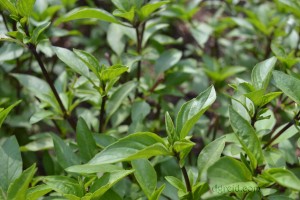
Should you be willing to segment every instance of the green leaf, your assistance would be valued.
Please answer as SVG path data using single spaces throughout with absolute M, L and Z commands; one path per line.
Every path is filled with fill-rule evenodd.
M 17 15 L 18 13 L 16 12 L 18 12 L 14 4 L 11 0 L 0 0 L 0 4 L 3 9 L 7 10 L 12 14 Z
M 122 74 L 125 73 L 128 69 L 128 67 L 123 65 L 117 64 L 112 66 L 111 66 L 105 69 L 101 72 L 101 80 L 105 81 L 109 81 L 114 79 L 118 77 Z
M 166 4 L 170 2 L 171 1 L 158 1 L 160 2 L 148 3 L 142 7 L 140 11 L 142 19 L 148 18 L 152 13 L 161 7 L 161 6 Z
M 175 127 L 171 117 L 170 116 L 168 112 L 166 112 L 165 115 L 165 121 L 166 129 L 168 136 L 168 140 L 171 142 L 169 143 L 173 143 L 176 131 L 175 132 Z
M 29 122 L 32 124 L 34 124 L 44 119 L 48 118 L 55 115 L 54 114 L 52 111 L 46 110 L 40 110 L 38 111 L 32 115 Z
M 290 188 L 294 190 L 300 191 L 300 186 L 299 188 L 300 183 L 300 179 L 294 174 L 290 171 L 286 169 L 280 168 L 272 168 L 264 171 L 263 173 L 271 176 L 271 177 L 275 182 L 284 187 Z
M 88 164 L 94 165 L 97 164 L 107 164 L 119 162 L 124 161 L 129 161 L 142 158 L 149 158 L 153 156 L 162 155 L 169 155 L 171 154 L 168 150 L 164 143 L 164 140 L 155 134 L 148 132 L 141 132 L 133 134 L 127 136 L 108 146 L 102 151 L 95 156 Z
M 268 59 L 255 65 L 252 71 L 251 78 L 251 80 L 255 88 L 255 89 L 259 90 L 260 89 L 266 90 L 267 87 L 269 83 L 272 73 L 271 73 L 274 67 L 277 60 L 276 57 L 272 57 Z
M 182 56 L 182 52 L 176 49 L 171 49 L 162 53 L 158 59 L 157 60 L 154 67 L 156 73 L 161 73 L 167 70 L 173 66 L 177 63 L 178 63 Z
M 132 23 L 134 19 L 135 14 L 135 10 L 133 6 L 129 11 L 118 10 L 118 9 L 113 11 L 113 15 L 119 17 L 126 19 L 130 22 Z
M 7 116 L 11 110 L 21 102 L 21 100 L 20 100 L 16 102 L 5 109 L 1 110 L 0 111 L 0 129 L 2 125 Z
M 142 6 L 143 2 L 144 1 L 136 0 L 126 0 L 128 1 L 120 0 L 112 0 L 112 2 L 117 8 L 121 10 L 128 11 L 132 9 L 133 8 L 139 9 Z
M 157 182 L 157 175 L 155 170 L 151 164 L 147 159 L 141 159 L 137 160 L 133 160 L 131 163 L 134 170 L 134 175 L 136 179 L 146 196 L 150 199 L 156 188 Z
M 25 170 L 23 172 L 13 183 L 9 186 L 7 196 L 9 200 L 25 200 L 26 198 L 26 192 L 33 177 L 37 169 L 36 168 L 35 164 L 32 165 L 32 166 Z
M 221 137 L 213 141 L 204 147 L 200 153 L 197 160 L 198 174 L 199 180 L 201 177 L 205 177 L 204 179 L 206 180 L 206 178 L 207 169 L 217 161 L 220 157 L 222 153 L 225 146 L 226 138 L 227 137 Z
M 17 0 L 16 3 L 16 7 L 19 14 L 26 17 L 29 17 L 32 13 L 35 2 L 35 0 Z
M 175 177 L 171 176 L 166 176 L 165 179 L 173 186 L 179 190 L 184 191 L 182 192 L 186 192 L 186 188 L 184 183 L 182 182 L 183 181 Z
M 66 145 L 64 141 L 59 137 L 57 135 L 51 134 L 52 137 L 54 145 L 54 149 L 59 163 L 61 167 L 65 168 L 64 169 L 71 166 L 76 165 L 80 163 L 80 161 L 76 154 L 74 153 L 70 147 Z
M 54 47 L 55 52 L 59 59 L 72 69 L 77 73 L 83 76 L 88 77 L 89 77 L 89 70 L 86 64 L 80 59 L 71 51 L 65 48 L 58 47 Z
M 218 186 L 223 186 L 236 183 L 243 182 L 248 182 L 252 180 L 252 176 L 251 173 L 245 165 L 241 162 L 233 158 L 229 157 L 225 156 L 227 157 L 223 157 L 213 164 L 208 170 L 208 174 L 209 182 L 211 187 Z
M 76 129 L 76 139 L 81 157 L 84 161 L 87 161 L 94 157 L 95 153 L 96 155 L 97 148 L 96 143 L 93 136 L 92 132 L 89 129 L 84 119 L 83 118 L 79 118 Z
M 161 194 L 165 188 L 165 184 L 164 184 L 156 190 L 155 191 L 152 195 L 150 199 L 151 200 L 158 200 Z
M 191 150 L 195 144 L 196 143 L 192 142 L 188 139 L 182 139 L 179 141 L 175 141 L 173 145 L 173 148 L 175 152 L 179 153 L 179 163 L 180 167 L 183 167 L 185 162 L 185 159 L 189 154 Z
M 121 30 L 120 32 L 120 25 L 116 24 L 110 24 L 108 29 L 107 32 L 107 41 L 112 50 L 119 56 L 124 52 L 126 42 L 125 39 L 124 34 Z
M 124 100 L 136 86 L 136 82 L 131 81 L 129 82 L 128 82 L 119 87 L 111 96 L 109 100 L 106 105 L 106 110 L 107 116 L 106 120 L 107 122 L 110 118 L 117 110 L 120 106 Z
M 84 174 L 89 174 L 100 173 L 111 172 L 118 171 L 122 170 L 122 168 L 118 166 L 109 164 L 99 164 L 97 165 L 86 164 L 82 165 L 76 165 L 66 168 L 65 171 L 73 173 Z
M 73 49 L 73 51 L 86 65 L 98 78 L 100 77 L 98 72 L 100 69 L 101 68 L 98 60 L 91 54 L 85 51 L 81 50 Z
M 98 182 L 97 186 L 100 187 L 100 188 L 95 191 L 92 196 L 91 200 L 97 200 L 107 191 L 114 185 L 125 177 L 134 172 L 134 170 L 122 170 L 122 171 L 110 173 L 111 174 L 106 174 L 100 178 L 100 182 Z
M 201 93 L 195 98 L 185 103 L 181 108 L 177 116 L 176 121 L 176 132 L 180 139 L 182 139 L 186 136 L 187 136 L 189 132 L 193 126 L 208 108 L 212 105 L 216 98 L 216 94 L 215 90 L 213 86 L 211 86 L 203 92 Z
M 38 185 L 34 187 L 29 188 L 26 193 L 26 200 L 37 200 L 41 197 L 45 195 L 51 191 L 53 190 L 47 185 L 43 184 L 42 185 Z
M 289 97 L 299 105 L 300 105 L 300 90 L 299 86 L 300 84 L 300 80 L 292 76 L 279 71 L 274 71 L 273 73 L 273 77 L 275 82 L 275 86 L 280 89 L 283 93 Z
M 39 138 L 34 141 L 30 142 L 29 143 L 25 145 L 20 147 L 20 150 L 23 151 L 39 151 L 43 150 L 52 149 L 54 147 L 52 138 L 49 136 L 50 137 L 45 137 Z
M 66 176 L 47 176 L 42 178 L 43 182 L 55 191 L 61 194 L 69 194 L 74 195 L 78 197 L 82 197 L 83 195 L 83 189 L 79 183 L 74 179 Z
M 10 136 L 0 147 L 0 186 L 4 192 L 6 192 L 10 184 L 20 176 L 22 172 L 22 161 L 21 154 L 19 150 L 19 146 L 15 136 Z
M 36 45 L 38 44 L 38 39 L 41 34 L 50 26 L 51 22 L 46 22 L 42 24 L 35 28 L 31 36 L 30 42 Z
M 13 38 L 3 34 L 0 34 L 0 41 L 4 41 L 11 42 L 21 45 L 21 46 L 26 47 L 26 45 L 25 45 L 17 39 Z M 0 0 L 0 4 L 1 2 L 1 0 Z
M 261 147 L 261 143 L 257 136 L 255 131 L 248 121 L 247 121 L 237 112 L 231 107 L 229 108 L 230 122 L 233 129 L 237 134 L 240 139 L 253 154 L 257 160 L 258 164 L 262 164 L 264 159 Z M 252 166 L 255 167 L 257 166 Z
M 113 23 L 121 24 L 115 17 L 103 9 L 91 8 L 79 7 L 81 8 L 76 8 L 71 11 L 58 19 L 55 23 L 55 25 L 57 25 L 61 23 L 70 21 L 74 20 L 83 19 L 88 19 L 92 18 L 97 19 L 108 22 Z

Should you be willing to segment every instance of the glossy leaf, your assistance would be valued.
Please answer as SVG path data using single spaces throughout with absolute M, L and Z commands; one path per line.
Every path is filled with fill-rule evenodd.
M 158 58 L 154 67 L 155 67 L 155 72 L 157 73 L 161 73 L 167 70 L 173 66 L 177 63 L 178 63 L 182 56 L 182 52 L 178 50 L 174 49 L 170 49 L 161 54 L 159 58 Z
M 38 39 L 41 34 L 49 27 L 51 23 L 50 22 L 46 22 L 35 28 L 32 34 L 30 41 L 31 42 L 34 44 L 37 44 L 38 43 Z
M 19 146 L 15 136 L 10 136 L 12 137 L 7 138 L 3 144 L 1 144 L 0 149 L 0 186 L 4 192 L 6 192 L 10 184 L 14 181 L 21 175 L 22 171 L 22 161 L 21 154 L 19 150 Z
M 57 25 L 61 23 L 70 21 L 74 20 L 83 19 L 88 19 L 92 18 L 97 19 L 108 22 L 115 23 L 120 23 L 115 17 L 106 11 L 102 9 L 92 8 L 86 8 L 82 7 L 80 8 L 76 8 L 65 15 L 59 18 L 55 23 Z
M 219 160 L 223 150 L 225 146 L 226 138 L 227 137 L 221 137 L 213 141 L 204 147 L 200 153 L 197 160 L 198 174 L 199 180 L 201 177 L 205 177 L 206 180 L 206 173 L 208 168 L 218 160 Z
M 147 18 L 154 12 L 161 7 L 161 6 L 166 4 L 170 2 L 168 1 L 158 1 L 160 2 L 148 3 L 142 7 L 140 11 L 141 13 L 142 18 Z
M 300 86 L 300 81 L 299 79 L 292 76 L 279 71 L 274 71 L 273 73 L 273 77 L 275 82 L 275 86 L 280 89 L 283 93 L 289 97 L 298 104 L 300 105 L 300 91 L 299 84 Z
M 201 93 L 195 98 L 185 103 L 181 108 L 177 116 L 176 121 L 176 132 L 180 139 L 182 139 L 186 136 L 187 136 L 189 132 L 193 126 L 208 108 L 212 105 L 216 98 L 216 94 L 215 90 L 213 86 L 211 86 L 203 92 Z
M 77 156 L 72 150 L 61 138 L 56 135 L 52 134 L 53 144 L 54 142 L 54 148 L 58 161 L 59 164 L 64 168 L 79 164 L 80 162 L 79 158 Z
M 99 71 L 101 67 L 100 66 L 99 61 L 91 54 L 85 51 L 81 50 L 73 49 L 73 51 L 86 65 L 98 78 L 99 76 L 98 71 Z
M 134 175 L 137 181 L 145 194 L 148 198 L 150 198 L 154 192 L 156 188 L 157 182 L 157 175 L 155 170 L 151 164 L 147 159 L 141 159 L 137 160 L 133 160 L 131 163 L 134 170 Z
M 36 168 L 35 164 L 23 171 L 23 173 L 9 186 L 7 194 L 7 198 L 11 200 L 25 200 L 26 198 L 26 192 L 33 177 L 37 169 Z
M 78 197 L 82 197 L 83 195 L 83 189 L 80 185 L 75 179 L 65 176 L 47 176 L 42 179 L 44 183 L 57 192 L 61 194 L 70 194 Z
M 57 55 L 59 59 L 76 72 L 81 75 L 87 77 L 89 77 L 89 70 L 88 68 L 83 61 L 82 61 L 71 51 L 65 48 L 58 47 L 54 47 L 56 55 Z
M 272 57 L 268 59 L 255 65 L 252 71 L 251 78 L 252 83 L 257 90 L 261 89 L 266 90 L 267 87 L 269 83 L 272 73 L 272 71 L 275 65 L 277 60 L 276 57 Z
M 262 152 L 260 140 L 258 138 L 254 129 L 250 124 L 249 122 L 245 120 L 242 116 L 231 107 L 229 108 L 230 122 L 233 129 L 237 134 L 240 139 L 253 154 L 257 160 L 258 164 L 262 164 L 263 162 L 263 154 Z
M 126 66 L 117 64 L 118 65 L 114 65 L 109 67 L 105 69 L 101 72 L 101 80 L 106 81 L 112 80 L 118 77 L 122 74 L 126 72 L 128 70 L 128 66 L 127 68 Z
M 92 132 L 89 129 L 84 119 L 83 118 L 79 118 L 76 129 L 76 140 L 78 145 L 79 151 L 80 154 L 82 159 L 86 161 L 90 160 L 96 154 L 97 148 L 96 143 L 93 136 Z
M 162 155 L 169 155 L 171 154 L 166 147 L 162 138 L 153 133 L 145 132 L 141 132 L 133 134 L 127 136 L 108 146 L 94 157 L 88 164 L 94 165 L 97 164 L 107 164 L 119 162 L 124 161 L 129 161 L 142 158 L 149 158 L 153 156 Z

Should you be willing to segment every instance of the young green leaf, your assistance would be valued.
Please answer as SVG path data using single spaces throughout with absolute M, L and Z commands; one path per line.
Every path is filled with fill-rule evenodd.
M 32 166 L 25 170 L 23 172 L 13 183 L 9 186 L 7 194 L 7 198 L 11 200 L 26 200 L 26 192 L 33 177 L 37 169 L 36 168 L 35 164 L 32 165 Z
M 150 199 L 156 188 L 157 182 L 157 175 L 155 170 L 151 164 L 147 159 L 141 159 L 137 160 L 133 160 L 131 163 L 134 170 L 134 175 L 136 179 L 146 196 Z
M 182 52 L 178 50 L 174 49 L 170 49 L 161 54 L 159 58 L 158 58 L 154 67 L 156 73 L 161 73 L 167 70 L 173 66 L 177 63 L 178 63 L 182 56 Z
M 186 188 L 184 183 L 182 182 L 183 181 L 175 177 L 171 176 L 166 176 L 165 179 L 173 186 L 179 190 L 184 191 L 182 192 L 186 192 Z
M 300 86 L 300 81 L 299 79 L 292 76 L 279 71 L 274 71 L 273 73 L 273 77 L 275 82 L 275 86 L 280 89 L 283 93 L 289 97 L 299 105 L 300 105 L 300 89 L 299 84 Z
M 66 168 L 65 171 L 73 173 L 84 174 L 88 174 L 101 173 L 110 172 L 119 171 L 123 169 L 123 168 L 116 165 L 108 164 L 101 164 L 95 165 L 86 164 L 82 165 L 76 165 Z
M 30 42 L 36 45 L 38 44 L 38 39 L 41 34 L 50 26 L 51 22 L 46 22 L 42 24 L 35 28 L 31 36 Z
M 168 112 L 166 112 L 165 115 L 165 119 L 166 131 L 168 135 L 168 139 L 170 143 L 173 143 L 175 135 L 175 127 L 171 117 L 170 116 Z
M 100 66 L 99 61 L 91 54 L 85 51 L 81 50 L 73 49 L 73 51 L 81 60 L 82 61 L 83 61 L 90 70 L 100 79 L 99 71 L 101 67 Z
M 83 189 L 79 183 L 74 179 L 66 176 L 46 176 L 41 180 L 53 190 L 61 194 L 67 194 L 74 195 L 77 197 L 82 197 L 84 193 L 83 194 Z
M 249 122 L 245 120 L 242 116 L 231 107 L 229 108 L 230 122 L 232 127 L 235 132 L 236 132 L 240 139 L 254 155 L 259 165 L 263 163 L 263 155 L 260 141 L 258 138 L 254 129 L 250 124 Z
M 7 116 L 11 110 L 21 102 L 21 100 L 20 100 L 16 102 L 5 109 L 1 110 L 0 111 L 0 129 L 2 125 Z
M 17 9 L 14 4 L 11 0 L 0 0 L 0 4 L 1 8 L 6 10 L 10 12 L 12 14 L 17 15 L 18 13 Z
M 128 67 L 123 65 L 117 64 L 118 65 L 114 65 L 107 68 L 102 71 L 100 75 L 101 76 L 101 80 L 106 81 L 104 82 L 112 80 L 118 77 L 122 74 L 126 72 L 128 69 Z
M 81 157 L 84 161 L 87 161 L 91 159 L 95 155 L 97 148 L 96 143 L 95 141 L 92 133 L 89 129 L 84 119 L 83 118 L 79 118 L 76 129 L 76 139 Z
M 98 181 L 97 187 L 100 188 L 96 190 L 92 195 L 91 200 L 97 200 L 107 191 L 118 182 L 124 178 L 125 177 L 134 172 L 134 170 L 121 170 L 123 171 L 115 172 L 108 174 L 108 173 L 103 176 L 99 179 L 100 181 L 99 183 Z
M 155 191 L 152 195 L 150 199 L 148 200 L 158 200 L 161 194 L 165 188 L 165 184 L 164 184 L 156 190 Z
M 212 105 L 216 98 L 216 94 L 215 90 L 213 86 L 211 86 L 203 92 L 201 93 L 195 98 L 185 103 L 181 108 L 177 116 L 176 121 L 176 132 L 180 139 L 182 139 L 186 136 L 187 136 L 189 132 L 193 126 L 208 108 Z
M 217 186 L 223 186 L 236 183 L 243 182 L 248 182 L 252 180 L 252 176 L 250 172 L 246 166 L 241 162 L 235 159 L 225 156 L 227 157 L 223 157 L 213 164 L 208 170 L 208 178 L 210 182 L 210 186 L 212 187 Z
M 219 159 L 225 146 L 226 138 L 227 137 L 221 137 L 213 141 L 204 147 L 200 153 L 198 157 L 197 163 L 198 169 L 198 178 L 200 181 L 201 177 L 205 177 L 204 179 L 206 179 L 206 176 L 207 169 Z
M 155 134 L 148 132 L 141 132 L 133 134 L 127 136 L 108 146 L 102 151 L 95 156 L 88 164 L 94 165 L 97 164 L 107 164 L 119 162 L 124 161 L 129 161 L 142 158 L 149 158 L 153 156 L 162 155 L 171 155 L 171 154 L 165 145 L 164 140 Z
M 255 89 L 259 90 L 260 89 L 266 90 L 267 87 L 269 83 L 272 73 L 272 71 L 275 65 L 277 60 L 276 57 L 272 57 L 268 59 L 255 65 L 252 71 L 251 78 L 251 80 L 255 88 Z
M 61 167 L 66 168 L 75 165 L 79 164 L 80 162 L 79 158 L 77 156 L 72 150 L 61 138 L 56 135 L 52 134 L 53 144 L 54 142 L 54 148 L 58 161 L 61 166 Z
M 140 11 L 142 19 L 148 18 L 149 16 L 163 5 L 164 5 L 170 2 L 171 1 L 158 1 L 160 2 L 148 3 L 142 7 Z
M 4 192 L 6 192 L 10 184 L 20 176 L 22 172 L 22 161 L 21 154 L 19 150 L 19 146 L 15 136 L 10 136 L 0 147 L 0 189 L 1 187 Z
M 58 19 L 55 23 L 55 25 L 57 25 L 61 23 L 70 21 L 74 20 L 83 19 L 88 19 L 92 18 L 97 19 L 108 22 L 114 23 L 121 24 L 115 17 L 106 11 L 102 9 L 93 8 L 89 8 L 79 7 L 81 8 L 76 8 L 71 11 Z

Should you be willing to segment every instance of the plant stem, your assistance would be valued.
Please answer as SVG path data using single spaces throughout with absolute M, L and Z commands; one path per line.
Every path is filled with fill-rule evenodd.
M 107 99 L 107 95 L 106 95 L 102 97 L 101 107 L 100 107 L 99 122 L 99 132 L 102 133 L 105 131 L 105 122 L 104 118 L 105 112 L 105 106 Z
M 31 51 L 38 63 L 42 71 L 43 75 L 45 78 L 53 93 L 60 107 L 63 114 L 64 119 L 66 119 L 74 130 L 76 130 L 76 122 L 71 118 L 70 117 L 60 98 L 58 93 L 54 85 L 54 84 L 50 78 L 50 77 L 41 59 L 36 50 L 36 46 L 32 44 L 28 44 L 28 47 L 30 51 Z
M 295 124 L 295 121 L 299 120 L 300 114 L 300 110 L 293 119 L 294 120 L 292 120 L 287 124 L 272 138 L 263 146 L 263 149 L 265 149 L 270 145 L 281 135 L 288 129 Z
M 144 34 L 145 26 L 145 22 L 141 23 L 138 23 L 140 24 L 136 25 L 135 29 L 137 41 L 137 49 L 136 49 L 139 56 L 141 56 L 142 52 L 142 46 Z M 142 60 L 139 60 L 137 64 L 137 73 L 136 75 L 138 83 L 139 85 L 141 74 L 141 70 Z M 138 88 L 137 86 L 136 92 L 136 96 L 138 96 Z
M 189 193 L 192 197 L 192 189 L 190 181 L 188 175 L 187 171 L 185 167 L 186 166 L 182 166 L 181 168 L 180 166 L 182 173 L 182 174 L 184 178 L 188 194 Z M 179 164 L 180 160 L 179 153 L 176 153 L 175 156 Z

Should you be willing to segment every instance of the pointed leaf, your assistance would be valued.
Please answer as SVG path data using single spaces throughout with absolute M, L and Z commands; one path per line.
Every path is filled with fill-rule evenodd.
M 178 50 L 174 49 L 170 49 L 161 54 L 159 58 L 157 60 L 155 66 L 155 72 L 157 73 L 161 73 L 167 70 L 173 66 L 177 63 L 178 63 L 182 56 L 182 52 Z
M 0 129 L 2 125 L 7 116 L 11 110 L 21 102 L 21 100 L 20 100 L 16 102 L 5 109 L 4 110 L 0 110 Z
M 19 14 L 26 17 L 30 16 L 32 13 L 35 2 L 35 0 L 17 0 L 16 3 L 16 7 L 18 11 Z
M 216 94 L 215 90 L 213 86 L 211 86 L 203 92 L 201 93 L 195 98 L 185 103 L 181 108 L 177 116 L 176 123 L 176 132 L 180 139 L 182 139 L 186 136 L 187 136 L 189 132 L 193 126 L 208 108 L 212 105 L 216 98 Z

